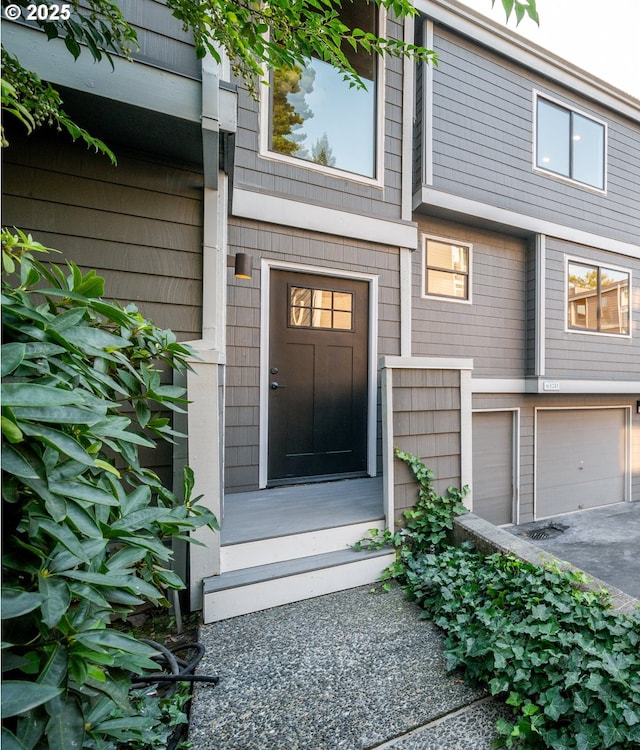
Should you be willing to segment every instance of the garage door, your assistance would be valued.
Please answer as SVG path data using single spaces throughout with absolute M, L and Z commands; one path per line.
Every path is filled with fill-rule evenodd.
M 473 480 L 472 484 L 473 502 L 473 513 L 497 525 L 513 522 L 514 490 L 514 455 L 513 412 L 503 411 L 501 412 L 477 412 L 473 414 Z
M 626 413 L 624 409 L 585 409 L 564 410 L 537 410 L 536 461 L 536 517 L 541 518 L 567 512 L 619 502 L 625 500 L 626 448 Z

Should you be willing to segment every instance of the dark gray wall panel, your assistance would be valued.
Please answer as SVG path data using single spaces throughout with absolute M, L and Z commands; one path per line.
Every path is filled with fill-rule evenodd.
M 107 281 L 106 294 L 125 303 L 134 302 L 143 314 L 152 318 L 161 327 L 172 328 L 181 339 L 200 338 L 201 324 L 202 176 L 196 172 L 178 165 L 121 154 L 118 167 L 78 145 L 67 144 L 63 137 L 53 138 L 38 134 L 28 137 L 12 136 L 9 147 L 4 153 L 3 198 L 3 222 L 30 232 L 41 242 L 62 251 L 61 259 L 68 258 L 83 268 L 97 270 Z
M 201 61 L 196 58 L 192 34 L 183 30 L 181 21 L 173 17 L 164 0 L 120 0 L 119 5 L 125 18 L 136 30 L 140 49 L 133 53 L 134 58 L 152 65 L 199 80 L 201 76 Z

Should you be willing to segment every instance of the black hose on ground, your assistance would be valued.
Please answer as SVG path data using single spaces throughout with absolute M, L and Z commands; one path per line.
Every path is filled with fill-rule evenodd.
M 195 669 L 203 657 L 205 649 L 201 644 L 196 642 L 179 645 L 171 649 L 149 639 L 142 638 L 140 640 L 150 645 L 160 653 L 155 659 L 165 670 L 160 673 L 155 673 L 136 677 L 132 685 L 133 689 L 141 688 L 149 684 L 158 684 L 158 687 L 166 687 L 165 697 L 170 697 L 176 692 L 178 682 L 200 682 L 212 684 L 217 684 L 220 678 L 203 675 L 195 675 Z M 195 655 L 188 660 L 179 657 L 178 653 L 194 651 Z

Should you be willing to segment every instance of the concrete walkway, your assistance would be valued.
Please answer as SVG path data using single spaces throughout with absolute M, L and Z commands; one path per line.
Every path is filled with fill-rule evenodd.
M 195 685 L 189 738 L 195 750 L 361 750 L 389 748 L 396 750 L 490 750 L 497 720 L 502 716 L 509 718 L 508 708 L 481 690 L 468 687 L 457 676 L 447 673 L 443 656 L 443 634 L 430 621 L 420 619 L 421 609 L 405 600 L 399 588 L 386 595 L 367 586 L 202 626 L 199 638 L 207 650 L 198 672 L 221 677 L 218 686 Z M 516 527 L 498 528 L 472 514 L 456 519 L 457 531 L 486 551 L 504 550 L 537 564 L 552 555 L 595 576 L 594 587 L 609 583 L 615 609 L 635 613 L 640 595 L 640 503 L 625 503 Z M 564 528 L 554 537 L 539 540 L 530 534 L 550 525 Z
M 490 750 L 498 717 L 509 715 L 504 705 L 446 672 L 443 656 L 443 635 L 431 622 L 420 619 L 420 608 L 405 600 L 401 591 L 371 593 L 371 586 L 329 595 L 203 626 L 199 638 L 207 650 L 197 672 L 221 677 L 218 686 L 196 685 L 192 704 L 190 735 L 194 750 L 364 750 L 368 748 L 393 748 L 397 750 Z

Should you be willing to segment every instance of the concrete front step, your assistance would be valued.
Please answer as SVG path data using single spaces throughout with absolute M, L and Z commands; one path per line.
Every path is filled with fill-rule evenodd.
M 364 585 L 375 582 L 385 568 L 394 561 L 395 555 L 387 549 L 372 552 L 347 549 L 228 572 L 203 580 L 203 613 L 204 623 L 210 623 L 249 613 Z
M 338 551 L 342 551 L 368 535 L 370 530 L 375 528 L 381 531 L 385 528 L 384 520 L 371 520 L 358 523 L 294 534 L 225 545 L 221 546 L 221 570 L 223 574 L 231 571 L 262 566 Z

